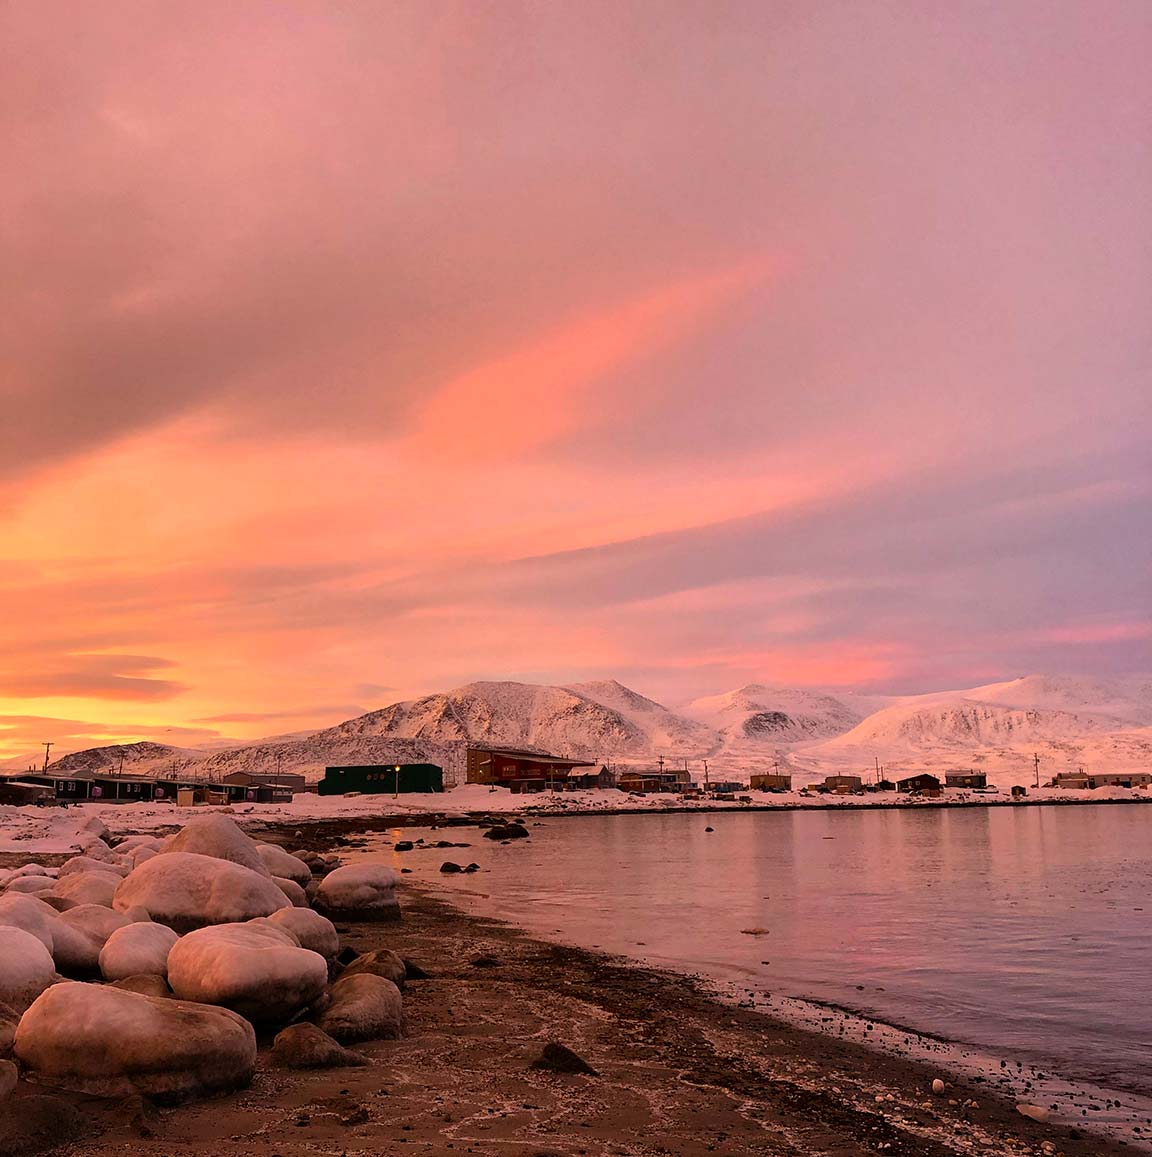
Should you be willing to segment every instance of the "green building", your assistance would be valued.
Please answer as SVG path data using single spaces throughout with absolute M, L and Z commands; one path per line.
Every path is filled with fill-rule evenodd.
M 318 787 L 319 795 L 338 795 L 351 792 L 389 794 L 443 792 L 443 768 L 429 763 L 327 767 Z

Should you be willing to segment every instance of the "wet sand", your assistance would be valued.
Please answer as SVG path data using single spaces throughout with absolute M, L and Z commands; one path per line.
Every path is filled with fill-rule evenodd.
M 264 1041 L 256 1081 L 242 1093 L 171 1109 L 67 1099 L 84 1114 L 86 1135 L 56 1150 L 64 1154 L 232 1157 L 313 1154 L 450 1153 L 548 1155 L 838 1155 L 878 1153 L 922 1157 L 961 1153 L 1111 1155 L 1135 1151 L 1060 1127 L 1030 1122 L 980 1084 L 958 1084 L 939 1097 L 929 1091 L 935 1068 L 784 1024 L 767 1015 L 718 1001 L 686 977 L 672 976 L 590 952 L 539 942 L 504 924 L 463 914 L 430 895 L 408 887 L 400 924 L 343 926 L 343 941 L 360 951 L 387 945 L 422 966 L 430 976 L 407 985 L 407 1038 L 358 1046 L 374 1063 L 372 1067 L 295 1073 L 273 1067 Z M 556 1073 L 531 1067 L 549 1041 L 563 1042 L 597 1070 L 598 1076 Z M 24 1086 L 10 1106 L 16 1113 L 31 1087 Z

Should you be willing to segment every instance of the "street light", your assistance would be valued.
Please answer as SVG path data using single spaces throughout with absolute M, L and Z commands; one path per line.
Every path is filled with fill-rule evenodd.
M 398 786 L 399 774 L 401 769 L 401 765 L 394 765 L 394 799 L 398 797 Z

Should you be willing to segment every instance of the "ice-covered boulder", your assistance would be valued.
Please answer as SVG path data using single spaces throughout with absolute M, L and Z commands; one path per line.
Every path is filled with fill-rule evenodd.
M 23 928 L 0 925 L 0 1001 L 21 1013 L 55 980 L 55 968 L 51 954 L 42 941 Z
M 340 978 L 331 988 L 328 1002 L 315 1021 L 321 1029 L 341 1044 L 380 1039 L 396 1039 L 402 1035 L 403 1000 L 400 991 L 393 982 L 368 972 Z
M 308 1023 L 298 1023 L 285 1028 L 274 1039 L 272 1053 L 274 1061 L 289 1068 L 300 1069 L 367 1066 L 371 1063 L 368 1058 L 356 1052 L 346 1049 L 315 1025 Z
M 97 971 L 100 953 L 107 939 L 115 931 L 131 923 L 128 917 L 101 905 L 81 904 L 57 916 L 53 929 L 53 957 L 58 971 L 71 976 L 83 976 Z
M 312 872 L 310 866 L 277 845 L 265 843 L 257 843 L 257 850 L 264 864 L 272 875 L 293 880 L 303 888 L 312 880 Z
M 190 853 L 213 857 L 241 865 L 267 878 L 272 875 L 261 857 L 257 843 L 246 835 L 232 819 L 226 815 L 212 814 L 192 819 L 183 829 L 168 840 L 163 854 Z
M 77 905 L 100 905 L 111 908 L 117 888 L 125 878 L 111 871 L 80 871 L 59 879 L 52 890 L 53 895 Z
M 172 999 L 173 995 L 164 977 L 156 974 L 137 974 L 114 981 L 108 982 L 115 988 L 152 996 Z
M 292 880 L 286 878 L 274 876 L 273 880 L 293 906 L 299 908 L 307 908 L 309 904 L 308 898 L 303 888 Z
M 84 839 L 81 845 L 81 853 L 89 858 L 111 863 L 118 862 L 119 857 L 103 840 L 95 838 Z
M 365 920 L 394 920 L 400 917 L 399 903 L 396 894 L 398 875 L 390 868 L 377 864 L 356 864 L 338 868 L 331 872 L 320 881 L 314 897 L 314 906 L 324 915 Z
M 35 936 L 50 953 L 53 946 L 53 929 L 57 915 L 56 910 L 42 900 L 32 896 L 6 893 L 0 897 L 0 926 L 17 927 Z
M 256 1022 L 280 1022 L 313 1002 L 324 990 L 328 975 L 327 963 L 321 955 L 298 946 L 293 936 L 265 922 L 261 925 L 231 924 L 204 928 L 182 937 L 172 948 L 168 957 L 168 982 L 178 998 L 225 1006 Z
M 208 925 L 231 923 L 267 915 L 291 904 L 272 879 L 228 860 L 193 853 L 169 852 L 150 859 L 136 868 L 119 883 L 113 902 L 115 910 L 125 911 L 135 906 L 143 908 L 155 920 L 182 932 Z
M 98 961 L 100 972 L 106 980 L 113 981 L 136 975 L 153 974 L 166 977 L 168 954 L 178 939 L 177 933 L 165 925 L 151 922 L 128 924 L 112 932 L 107 938 L 100 951 Z
M 125 853 L 122 858 L 127 862 L 130 871 L 141 864 L 154 857 L 161 854 L 159 850 L 150 846 L 138 846 Z
M 111 860 L 98 859 L 85 855 L 80 855 L 70 859 L 60 866 L 58 878 L 62 879 L 77 872 L 98 871 L 112 872 L 121 876 L 128 875 L 129 865 Z
M 341 977 L 365 973 L 369 973 L 392 981 L 399 988 L 403 990 L 407 976 L 407 969 L 402 958 L 392 950 L 382 949 L 362 954 L 346 966 Z
M 128 836 L 117 842 L 114 849 L 116 854 L 124 856 L 130 852 L 143 847 L 158 851 L 163 847 L 163 841 L 157 837 L 140 834 Z
M 50 891 L 54 888 L 56 881 L 50 877 L 37 875 L 27 875 L 11 879 L 5 889 L 6 893 L 35 895 L 43 892 Z
M 29 876 L 33 876 L 46 877 L 54 874 L 45 866 L 37 863 L 29 863 L 12 870 L 11 875 L 14 879 Z
M 268 922 L 292 932 L 301 946 L 315 952 L 328 959 L 335 957 L 340 950 L 339 936 L 334 925 L 325 917 L 309 908 L 292 907 L 283 909 L 268 917 Z
M 251 1024 L 228 1009 L 144 995 L 108 986 L 63 981 L 44 992 L 24 1014 L 17 1031 L 14 1051 L 18 1060 L 42 1082 L 78 1092 L 107 1097 L 138 1094 L 169 1103 L 247 1086 L 254 1072 L 257 1044 Z

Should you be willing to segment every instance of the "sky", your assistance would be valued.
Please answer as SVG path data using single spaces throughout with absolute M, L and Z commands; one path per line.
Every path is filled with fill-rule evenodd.
M 10 0 L 0 10 L 0 366 L 0 756 L 144 739 L 185 744 L 319 728 L 396 700 L 486 678 L 562 683 L 610 676 L 668 703 L 758 682 L 908 692 L 967 686 L 1035 671 L 1107 674 L 1151 669 L 1150 460 L 1152 7 L 1142 0 L 837 3 L 832 0 L 533 0 L 195 0 Z

